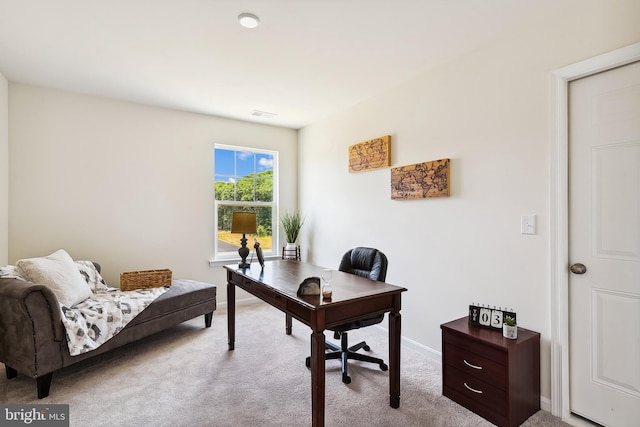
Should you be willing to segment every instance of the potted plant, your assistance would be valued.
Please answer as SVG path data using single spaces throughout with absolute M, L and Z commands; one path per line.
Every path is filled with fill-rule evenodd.
M 505 316 L 504 322 L 503 325 L 503 336 L 506 338 L 513 339 L 517 339 L 517 326 L 516 319 L 510 316 Z
M 291 213 L 287 212 L 280 216 L 280 220 L 285 233 L 287 244 L 287 249 L 290 250 L 295 249 L 296 245 L 296 241 L 298 237 L 300 230 L 304 222 L 304 219 L 298 210 L 296 210 Z

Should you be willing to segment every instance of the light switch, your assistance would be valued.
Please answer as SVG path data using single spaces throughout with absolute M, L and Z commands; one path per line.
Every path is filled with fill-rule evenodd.
M 521 234 L 528 234 L 532 235 L 536 234 L 536 215 L 522 215 L 521 218 Z

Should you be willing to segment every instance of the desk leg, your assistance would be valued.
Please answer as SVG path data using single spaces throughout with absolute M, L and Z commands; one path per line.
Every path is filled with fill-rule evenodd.
M 234 350 L 235 336 L 235 286 L 231 283 L 227 283 L 227 302 L 228 324 L 228 350 Z
M 401 337 L 401 316 L 399 312 L 389 312 L 389 358 L 390 406 L 393 408 L 399 408 L 400 404 L 400 359 Z
M 286 314 L 286 333 L 287 335 L 291 335 L 292 333 L 292 317 L 290 314 Z
M 312 409 L 312 427 L 324 427 L 325 396 L 325 340 L 324 331 L 311 333 L 311 367 Z

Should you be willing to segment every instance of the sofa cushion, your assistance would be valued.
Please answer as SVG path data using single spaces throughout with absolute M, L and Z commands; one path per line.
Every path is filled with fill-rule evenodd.
M 212 311 L 215 310 L 216 287 L 210 284 L 192 280 L 180 279 L 174 279 L 169 290 L 161 295 L 141 313 L 132 320 L 129 325 L 133 326 L 153 320 L 166 317 L 171 313 L 186 311 L 192 307 L 198 307 L 209 301 L 213 301 Z
M 92 290 L 84 279 L 70 255 L 65 251 L 61 249 L 45 257 L 25 259 L 22 259 L 16 262 L 16 268 L 22 277 L 34 283 L 44 285 L 50 288 L 54 292 L 59 303 L 67 307 L 70 307 L 84 300 L 92 295 Z

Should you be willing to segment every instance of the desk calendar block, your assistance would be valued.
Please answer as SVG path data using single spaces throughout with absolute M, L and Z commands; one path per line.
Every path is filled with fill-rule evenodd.
M 516 320 L 516 313 L 512 311 L 502 310 L 501 308 L 472 305 L 469 306 L 469 324 L 494 329 L 502 329 L 502 326 L 507 316 Z

